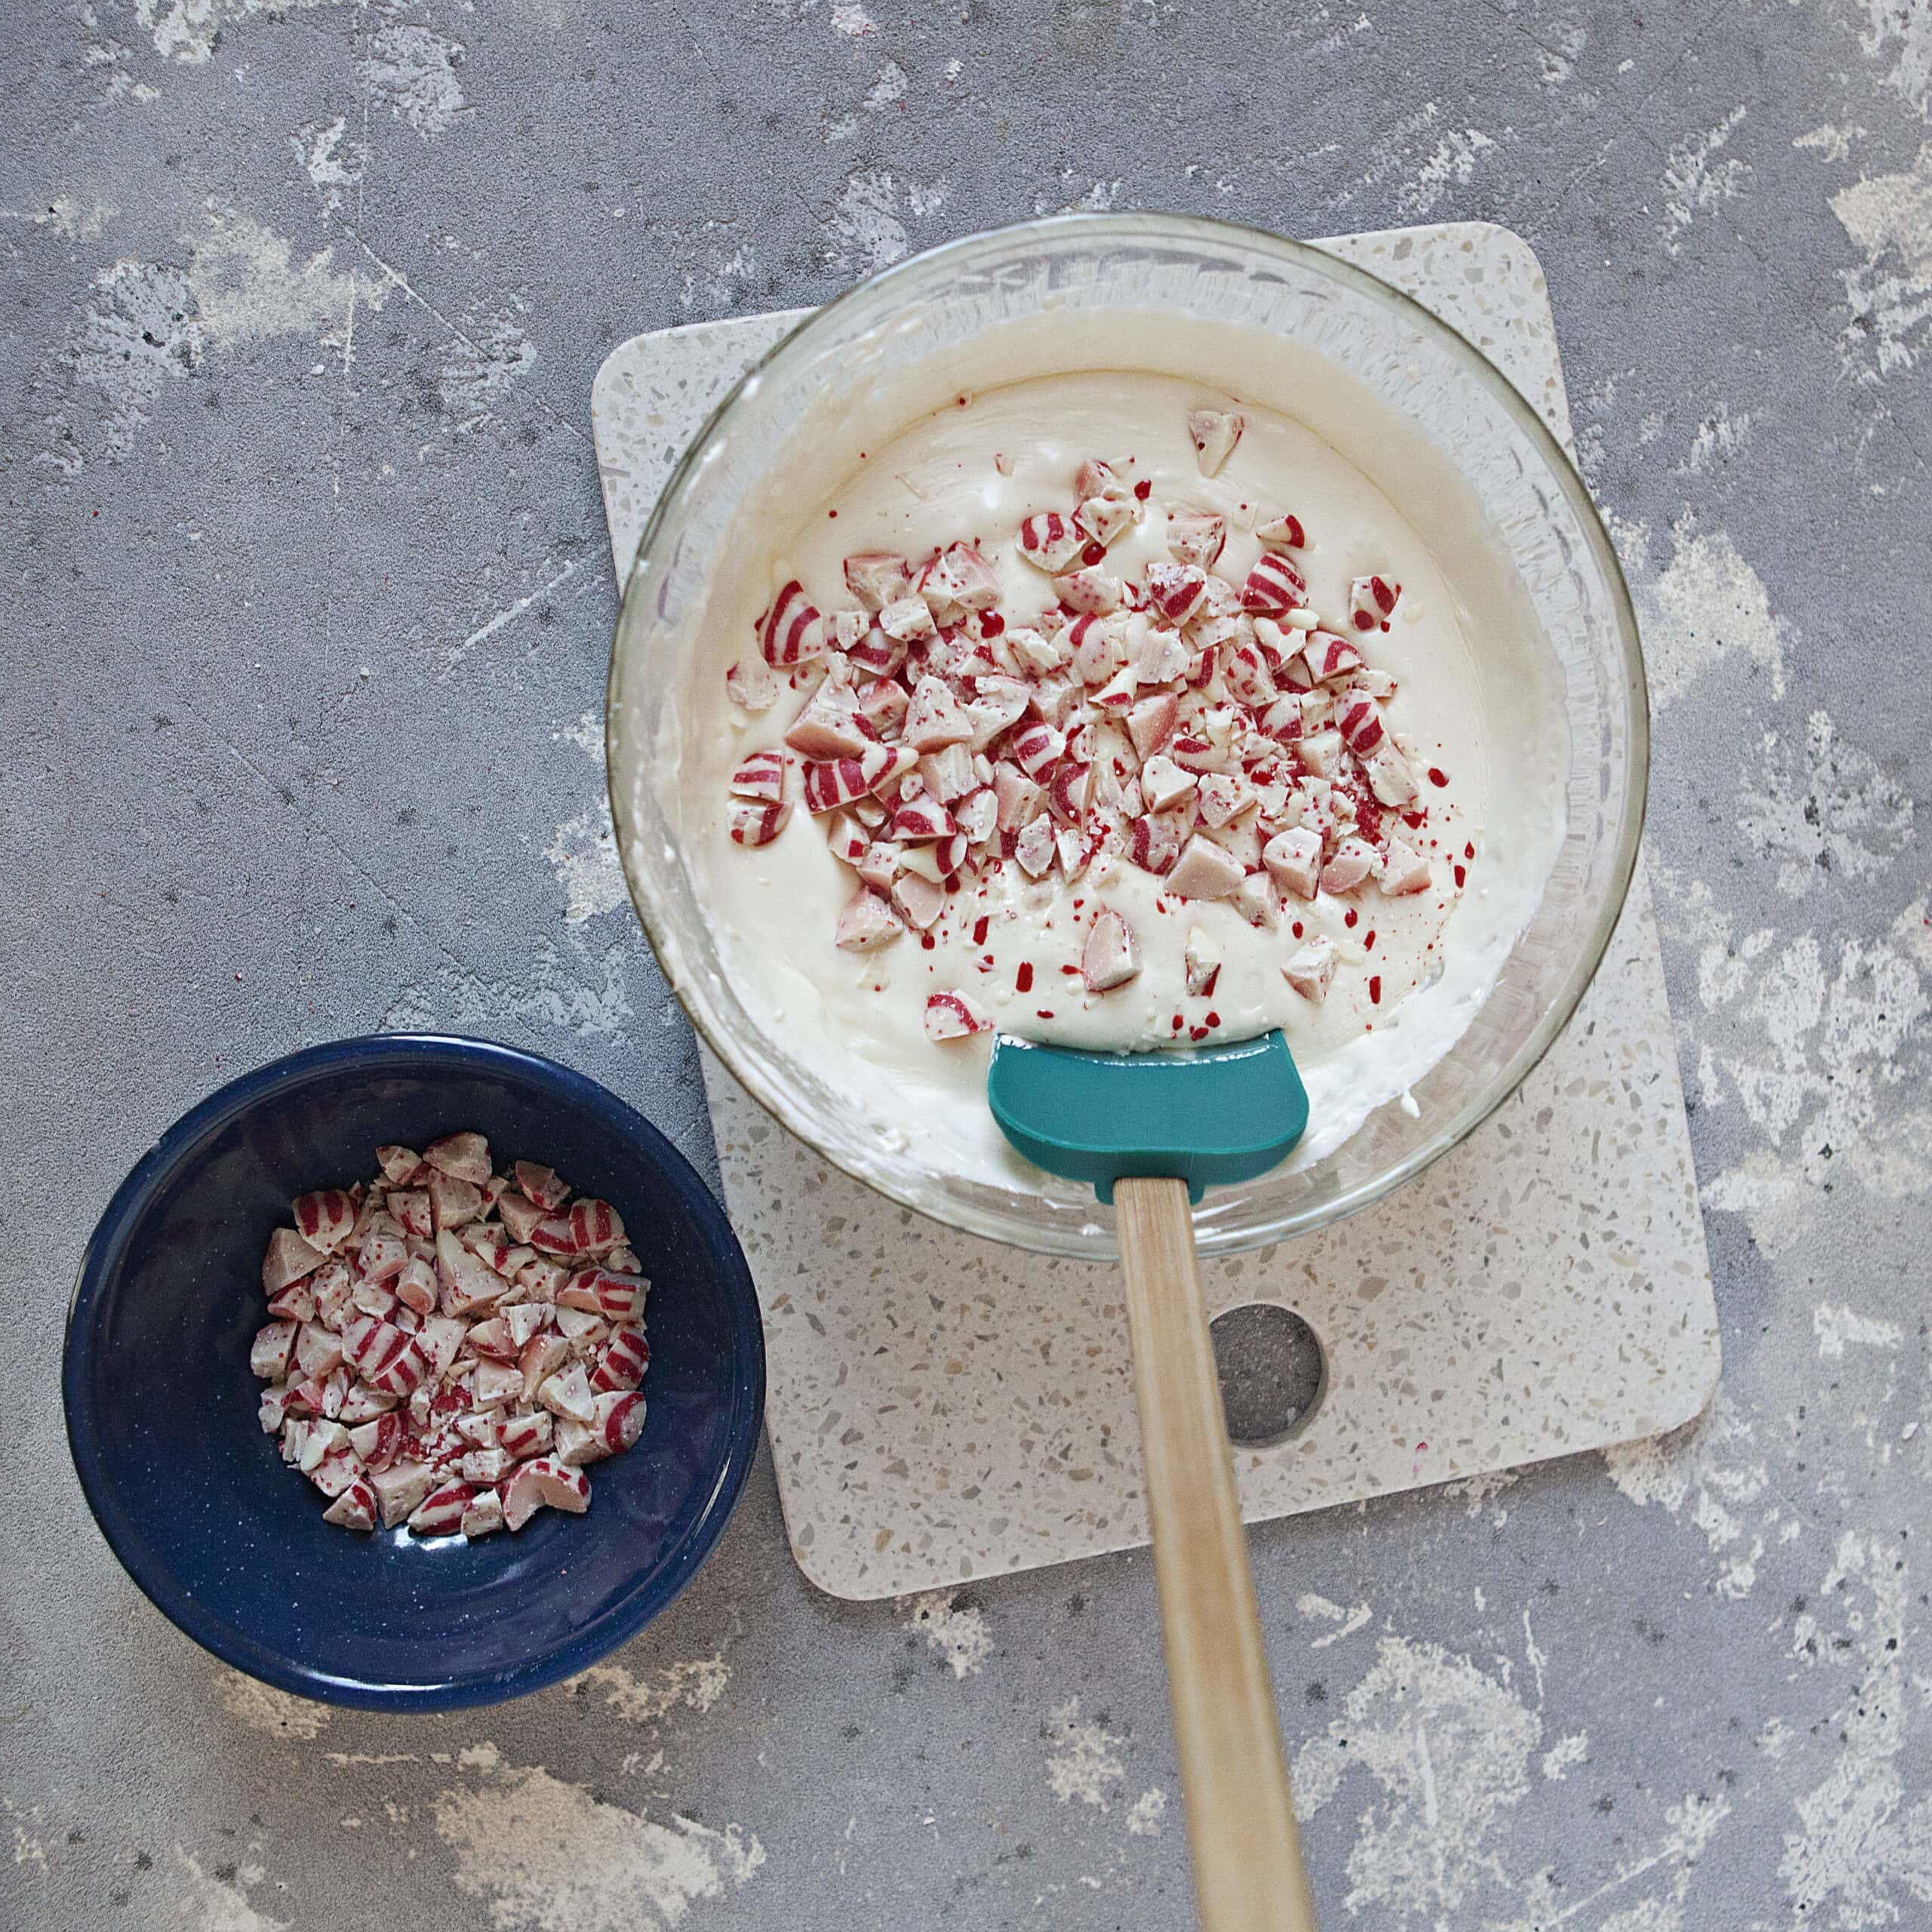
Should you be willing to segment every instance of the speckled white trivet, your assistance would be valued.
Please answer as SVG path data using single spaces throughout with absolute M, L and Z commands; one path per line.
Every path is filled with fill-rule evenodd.
M 1510 1106 L 1389 1204 L 1299 1242 L 1209 1265 L 1203 1272 L 1211 1312 L 1256 1300 L 1290 1305 L 1312 1326 L 1327 1349 L 1328 1387 L 1312 1419 L 1284 1446 L 1238 1458 L 1243 1514 L 1254 1521 L 1661 1433 L 1697 1414 L 1715 1386 L 1718 1336 L 1651 895 L 1641 871 L 1601 973 L 1567 1032 Z M 888 1596 L 1136 1545 L 1146 1540 L 1124 1316 L 1114 1269 L 1038 1257 L 946 1229 L 907 1212 L 832 1168 L 774 1122 L 708 1054 L 704 1068 L 728 1201 L 762 1299 L 769 1352 L 768 1422 L 786 1518 L 797 1561 L 820 1587 L 848 1598 Z M 730 382 L 797 319 L 798 311 L 638 336 L 606 360 L 594 386 L 594 429 L 620 581 L 667 470 Z M 1542 269 L 1525 242 L 1502 228 L 1463 223 L 1346 238 L 1323 244 L 1409 291 L 1489 354 L 1568 441 L 1567 403 Z

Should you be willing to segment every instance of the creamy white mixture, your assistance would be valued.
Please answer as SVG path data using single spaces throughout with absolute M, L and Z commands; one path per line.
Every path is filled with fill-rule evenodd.
M 1311 1125 L 1296 1161 L 1318 1159 L 1426 1072 L 1463 1032 L 1534 909 L 1562 829 L 1560 743 L 1544 649 L 1513 609 L 1473 608 L 1452 557 L 1439 560 L 1382 490 L 1325 438 L 1287 414 L 1175 376 L 1100 368 L 1044 376 L 958 395 L 878 443 L 854 448 L 844 478 L 774 531 L 762 568 L 747 570 L 708 624 L 712 658 L 687 685 L 675 798 L 685 859 L 714 920 L 720 961 L 751 1014 L 820 1078 L 909 1137 L 922 1159 L 974 1178 L 1011 1181 L 1027 1172 L 993 1126 L 983 1094 L 989 1036 L 935 1044 L 923 1029 L 928 994 L 961 990 L 1008 1032 L 1085 1046 L 1164 1046 L 1193 1036 L 1232 1041 L 1281 1026 L 1310 1091 Z M 1292 511 L 1309 536 L 1294 555 L 1324 627 L 1357 638 L 1347 619 L 1350 580 L 1377 572 L 1403 586 L 1392 628 L 1358 638 L 1367 663 L 1398 680 L 1385 719 L 1420 780 L 1426 826 L 1390 826 L 1430 861 L 1431 890 L 1396 900 L 1369 884 L 1345 897 L 1287 901 L 1278 930 L 1254 927 L 1227 901 L 1178 900 L 1158 878 L 1120 858 L 1100 858 L 1080 880 L 1031 881 L 1010 861 L 954 895 L 927 945 L 916 931 L 874 954 L 839 951 L 832 930 L 856 883 L 801 806 L 773 844 L 749 851 L 728 839 L 725 811 L 731 772 L 747 751 L 777 743 L 809 692 L 787 690 L 773 710 L 750 718 L 726 697 L 725 666 L 756 654 L 755 620 L 779 586 L 795 576 L 821 611 L 853 607 L 841 563 L 854 550 L 895 550 L 916 562 L 937 546 L 974 538 L 999 571 L 1009 623 L 1052 603 L 1049 580 L 1017 557 L 1014 532 L 1029 513 L 1073 509 L 1072 473 L 1093 456 L 1151 487 L 1138 528 L 1112 546 L 1106 568 L 1128 578 L 1166 555 L 1168 512 L 1207 509 L 1227 517 L 1229 535 L 1214 572 L 1238 586 L 1259 552 L 1255 525 Z M 1121 911 L 1138 934 L 1143 970 L 1128 986 L 1090 995 L 1078 976 L 1081 948 L 1097 903 Z M 1239 410 L 1247 430 L 1218 475 L 1202 476 L 1186 418 L 1198 408 Z M 1327 1001 L 1312 1004 L 1282 978 L 1281 961 L 1315 936 L 1334 941 L 1340 962 Z M 1186 994 L 1183 945 L 1195 925 L 1218 943 L 1224 964 L 1211 998 Z M 1383 423 L 1377 447 L 1399 447 L 1401 432 Z

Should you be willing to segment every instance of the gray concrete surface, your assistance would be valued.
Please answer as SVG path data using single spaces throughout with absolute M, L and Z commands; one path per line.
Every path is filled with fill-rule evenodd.
M 614 605 L 586 425 L 589 378 L 608 345 L 640 328 L 822 297 L 900 253 L 970 228 L 1062 206 L 1178 206 L 1312 234 L 1429 216 L 1493 217 L 1527 235 L 1548 265 L 1586 467 L 1631 568 L 1658 680 L 1651 846 L 1728 1361 L 1713 1416 L 1674 1443 L 1261 1530 L 1253 1543 L 1316 1881 L 1330 1925 L 1613 1932 L 1932 1924 L 1925 1289 L 1932 1153 L 1928 1036 L 1927 354 L 1932 352 L 1932 24 L 1920 0 L 1326 10 L 1180 0 L 618 6 L 555 0 L 12 0 L 0 29 L 0 461 L 5 491 L 4 697 L 0 1400 L 0 1922 L 9 1927 L 338 1927 L 1184 1926 L 1188 1884 L 1147 1564 L 1132 1558 L 1033 1574 L 926 1605 L 841 1606 L 795 1575 L 762 1468 L 711 1567 L 663 1623 L 577 1685 L 460 1718 L 390 1721 L 287 1703 L 224 1672 L 147 1607 L 95 1536 L 66 1466 L 56 1407 L 62 1311 L 80 1244 L 115 1183 L 160 1127 L 235 1070 L 306 1041 L 418 1017 L 537 1044 L 612 1083 L 711 1163 L 692 1046 L 598 857 L 599 774 L 589 744 Z

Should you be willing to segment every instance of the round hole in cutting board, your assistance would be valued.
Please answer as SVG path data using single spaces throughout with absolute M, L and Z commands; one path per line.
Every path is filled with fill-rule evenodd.
M 1235 1445 L 1251 1448 L 1272 1446 L 1289 1438 L 1306 1425 L 1321 1399 L 1325 1378 L 1324 1352 L 1314 1331 L 1297 1313 L 1277 1304 L 1255 1303 L 1231 1308 L 1211 1321 L 1211 1331 L 1228 1434 Z

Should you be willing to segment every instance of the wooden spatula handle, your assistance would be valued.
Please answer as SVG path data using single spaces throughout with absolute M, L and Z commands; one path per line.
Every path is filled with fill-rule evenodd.
M 1198 1269 L 1186 1186 L 1180 1179 L 1132 1179 L 1115 1183 L 1152 1539 L 1200 1924 L 1204 1932 L 1315 1932 L 1314 1909 L 1303 1860 L 1244 1534 Z

